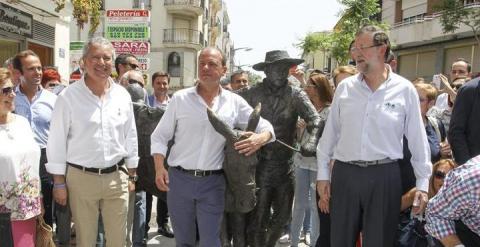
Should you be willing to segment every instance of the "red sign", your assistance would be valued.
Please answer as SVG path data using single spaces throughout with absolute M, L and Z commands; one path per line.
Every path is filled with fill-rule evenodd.
M 149 42 L 145 42 L 125 41 L 115 41 L 111 42 L 117 54 L 127 53 L 137 55 L 145 55 L 149 53 L 150 49 L 150 44 Z
M 109 23 L 146 23 L 150 22 L 150 11 L 148 10 L 136 10 L 130 9 L 132 10 L 107 10 L 106 13 L 106 22 Z
M 149 11 L 147 10 L 107 10 L 107 17 L 149 17 Z

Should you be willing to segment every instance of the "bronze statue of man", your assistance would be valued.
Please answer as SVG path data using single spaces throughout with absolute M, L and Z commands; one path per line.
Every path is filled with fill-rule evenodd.
M 286 51 L 274 50 L 266 53 L 265 61 L 254 65 L 255 70 L 264 72 L 266 76 L 262 83 L 257 84 L 248 89 L 238 92 L 253 107 L 260 103 L 262 104 L 261 117 L 267 120 L 273 125 L 277 141 L 263 146 L 257 153 L 259 162 L 256 170 L 257 198 L 257 204 L 249 220 L 249 241 L 251 246 L 262 247 L 273 247 L 281 235 L 283 229 L 291 217 L 294 192 L 294 173 L 292 157 L 294 152 L 293 146 L 297 121 L 299 117 L 306 121 L 306 129 L 312 137 L 301 144 L 300 151 L 307 156 L 314 156 L 319 133 L 318 132 L 319 116 L 307 95 L 301 88 L 289 85 L 288 78 L 290 68 L 303 62 L 303 60 L 291 58 Z

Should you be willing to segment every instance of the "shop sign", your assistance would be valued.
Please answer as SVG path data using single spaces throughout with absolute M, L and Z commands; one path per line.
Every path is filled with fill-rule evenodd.
M 107 10 L 106 15 L 106 22 L 109 23 L 145 23 L 150 22 L 150 11 L 148 10 L 137 10 L 132 9 L 128 10 Z
M 128 23 L 122 24 L 117 23 L 113 24 L 106 24 L 106 38 L 110 40 L 141 41 L 149 40 L 150 36 L 149 28 L 146 23 L 140 24 L 131 23 L 126 24 Z
M 139 69 L 143 71 L 147 71 L 149 69 L 150 65 L 150 58 L 142 57 L 137 57 L 137 61 L 139 62 Z
M 32 37 L 32 31 L 33 17 L 32 15 L 2 3 L 0 3 L 0 29 L 8 32 L 18 34 L 27 37 Z
M 127 53 L 136 55 L 136 56 L 149 54 L 150 48 L 150 43 L 148 42 L 132 41 L 113 41 L 111 42 L 117 54 Z

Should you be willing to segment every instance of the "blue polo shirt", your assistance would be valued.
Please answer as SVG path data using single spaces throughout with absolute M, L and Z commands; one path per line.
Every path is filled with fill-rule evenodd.
M 57 96 L 49 91 L 41 88 L 39 89 L 34 97 L 32 102 L 30 103 L 26 95 L 20 91 L 20 85 L 15 88 L 16 95 L 15 100 L 15 113 L 20 115 L 26 118 L 29 122 L 33 132 L 35 140 L 40 147 L 41 148 L 46 148 L 48 137 L 52 113 L 55 103 Z

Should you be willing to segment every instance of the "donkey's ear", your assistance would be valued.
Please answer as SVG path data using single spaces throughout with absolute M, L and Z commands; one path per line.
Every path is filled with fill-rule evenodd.
M 211 109 L 207 107 L 207 114 L 209 121 L 212 125 L 214 129 L 228 140 L 232 140 L 235 139 L 235 133 L 232 128 L 216 116 L 216 115 Z
M 246 131 L 249 131 L 254 132 L 259 122 L 260 118 L 261 107 L 261 103 L 259 102 L 250 115 Z

